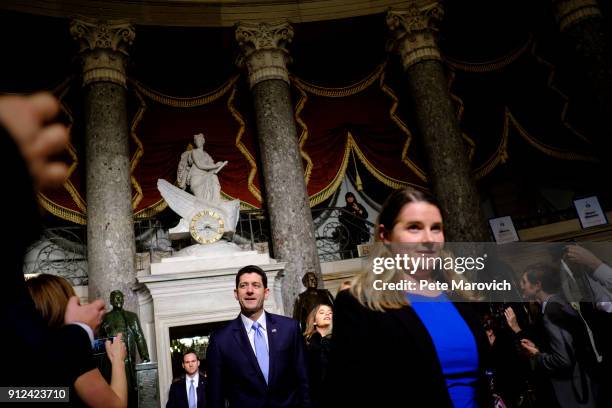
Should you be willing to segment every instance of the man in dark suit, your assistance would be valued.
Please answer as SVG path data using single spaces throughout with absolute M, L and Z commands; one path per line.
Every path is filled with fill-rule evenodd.
M 171 384 L 168 401 L 165 408 L 203 408 L 206 406 L 205 401 L 205 386 L 204 375 L 199 370 L 200 362 L 194 350 L 188 349 L 183 354 L 183 359 L 182 366 L 185 371 L 185 375 L 180 377 L 180 379 Z
M 208 408 L 225 408 L 227 402 L 230 408 L 287 408 L 310 407 L 307 371 L 304 358 L 304 344 L 297 321 L 286 317 L 264 312 L 264 300 L 268 297 L 267 278 L 262 269 L 256 266 L 250 265 L 239 270 L 236 276 L 236 288 L 233 293 L 241 308 L 241 314 L 224 328 L 217 331 L 211 337 L 207 351 L 208 374 L 207 383 L 207 400 Z
M 536 373 L 549 380 L 557 400 L 555 405 L 564 408 L 596 408 L 598 388 L 594 379 L 599 368 L 598 353 L 588 331 L 587 323 L 560 293 L 561 289 L 558 267 L 555 263 L 537 263 L 528 266 L 521 277 L 521 287 L 525 298 L 535 300 L 541 305 L 542 321 L 544 336 L 539 347 L 527 338 L 521 339 L 521 345 L 534 360 Z
M 0 386 L 29 385 L 71 385 L 88 367 L 73 357 L 74 349 L 91 346 L 94 330 L 98 327 L 104 313 L 104 302 L 99 300 L 84 306 L 79 305 L 78 297 L 71 298 L 65 313 L 65 326 L 57 330 L 50 330 L 35 308 L 32 300 L 26 289 L 23 272 L 23 260 L 26 250 L 38 237 L 41 230 L 41 222 L 33 187 L 43 187 L 64 182 L 67 172 L 67 165 L 55 161 L 53 155 L 65 148 L 68 138 L 68 130 L 64 125 L 48 122 L 59 112 L 59 102 L 49 94 L 37 94 L 29 97 L 5 96 L 0 98 L 0 151 L 3 155 L 0 165 L 0 172 L 5 175 L 4 186 L 12 198 L 5 200 L 6 221 L 5 228 L 11 234 L 4 234 L 0 240 L 6 255 L 0 279 L 0 324 L 3 331 L 0 337 L 0 349 L 12 351 L 5 354 L 0 374 Z M 23 355 L 37 355 L 37 370 L 31 370 L 22 363 Z

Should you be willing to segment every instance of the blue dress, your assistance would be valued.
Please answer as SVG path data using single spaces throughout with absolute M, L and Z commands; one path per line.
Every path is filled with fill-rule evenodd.
M 476 395 L 476 387 L 478 367 L 478 355 L 476 342 L 472 333 L 463 318 L 445 293 L 435 297 L 428 297 L 411 293 L 407 295 L 411 305 L 427 329 L 434 344 L 452 402 L 455 408 L 477 408 Z

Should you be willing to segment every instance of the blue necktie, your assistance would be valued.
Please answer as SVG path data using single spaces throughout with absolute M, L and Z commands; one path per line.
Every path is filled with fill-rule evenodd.
M 194 381 L 192 378 L 189 390 L 188 402 L 189 408 L 196 408 L 196 394 L 194 385 Z
M 252 327 L 255 332 L 254 337 L 255 352 L 258 363 L 266 381 L 268 384 L 269 364 L 269 358 L 268 351 L 265 339 L 260 325 L 258 322 L 254 322 Z

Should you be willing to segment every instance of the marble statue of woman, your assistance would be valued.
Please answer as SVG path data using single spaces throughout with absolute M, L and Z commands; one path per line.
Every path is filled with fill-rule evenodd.
M 184 189 L 188 185 L 195 196 L 207 202 L 217 202 L 221 200 L 220 192 L 221 190 L 219 180 L 217 174 L 228 162 L 215 162 L 209 154 L 204 150 L 205 138 L 203 133 L 194 135 L 194 140 L 195 148 L 187 151 L 182 154 L 177 173 L 177 177 L 179 186 Z
M 164 179 L 159 179 L 157 185 L 162 196 L 172 210 L 182 217 L 178 224 L 169 230 L 170 239 L 182 239 L 188 237 L 191 232 L 190 224 L 194 216 L 203 211 L 212 211 L 220 215 L 223 222 L 223 233 L 234 233 L 239 218 L 240 206 L 240 200 L 235 199 L 229 200 L 221 199 L 221 188 L 217 173 L 229 162 L 225 161 L 215 162 L 212 158 L 204 149 L 205 139 L 203 133 L 193 135 L 195 147 L 182 152 L 177 170 L 177 187 Z M 183 248 L 182 252 L 195 246 Z M 189 186 L 191 193 L 185 191 Z

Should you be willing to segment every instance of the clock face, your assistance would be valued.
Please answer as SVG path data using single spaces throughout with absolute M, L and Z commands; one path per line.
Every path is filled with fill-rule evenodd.
M 199 243 L 204 244 L 212 243 L 218 241 L 222 236 L 224 232 L 224 222 L 220 215 L 214 211 L 210 210 L 203 210 L 194 215 L 190 223 L 190 232 L 193 238 Z

